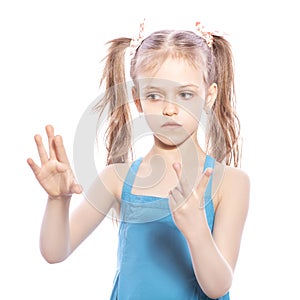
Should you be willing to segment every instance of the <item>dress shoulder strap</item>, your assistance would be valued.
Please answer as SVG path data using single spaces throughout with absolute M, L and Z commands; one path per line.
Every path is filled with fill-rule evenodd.
M 122 194 L 122 199 L 124 199 L 124 195 L 127 193 L 131 193 L 132 188 L 137 172 L 138 168 L 142 161 L 142 157 L 140 157 L 132 163 L 128 171 L 123 185 Z
M 209 180 L 208 184 L 205 191 L 204 199 L 206 215 L 208 224 L 212 232 L 213 229 L 214 221 L 214 215 L 215 215 L 213 202 L 212 199 L 212 187 L 213 173 Z M 212 157 L 208 155 L 206 157 L 204 166 L 203 171 L 207 168 L 211 168 L 214 169 L 215 163 L 215 159 Z
M 205 169 L 210 168 L 214 169 L 215 161 L 211 156 L 207 155 L 206 157 L 204 166 L 203 171 L 205 171 Z M 212 198 L 212 180 L 213 176 L 210 177 L 210 178 L 206 189 L 204 198 L 209 200 L 210 199 Z

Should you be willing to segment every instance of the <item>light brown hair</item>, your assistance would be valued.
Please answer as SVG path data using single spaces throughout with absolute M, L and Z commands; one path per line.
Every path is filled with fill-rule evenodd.
M 218 94 L 210 115 L 216 117 L 217 123 L 211 120 L 207 135 L 207 142 L 210 146 L 213 157 L 218 161 L 226 161 L 227 166 L 233 162 L 234 166 L 238 166 L 240 158 L 240 148 L 239 143 L 240 123 L 235 110 L 234 69 L 233 56 L 229 42 L 225 38 L 217 36 L 213 36 L 213 46 L 209 47 L 204 39 L 191 31 L 181 31 L 162 30 L 153 33 L 142 42 L 131 61 L 130 72 L 131 79 L 135 82 L 138 72 L 154 70 L 160 66 L 167 57 L 182 58 L 203 72 L 204 81 L 207 87 L 214 83 L 218 85 Z M 106 84 L 106 90 L 104 96 L 95 108 L 101 114 L 106 106 L 109 105 L 108 128 L 106 133 L 107 163 L 125 162 L 132 157 L 131 132 L 130 122 L 131 118 L 125 81 L 125 71 L 124 62 L 125 52 L 130 43 L 131 39 L 125 38 L 119 38 L 109 42 L 109 46 L 101 82 Z

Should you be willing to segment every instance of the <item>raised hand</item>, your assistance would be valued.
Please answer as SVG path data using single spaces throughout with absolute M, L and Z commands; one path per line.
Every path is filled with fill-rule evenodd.
M 35 135 L 35 139 L 41 163 L 40 167 L 30 158 L 26 159 L 38 181 L 47 193 L 51 199 L 65 199 L 70 197 L 74 193 L 78 194 L 82 192 L 82 188 L 75 181 L 74 175 L 71 169 L 70 165 L 63 143 L 62 137 L 58 135 L 54 136 L 54 128 L 50 125 L 45 127 L 48 138 L 49 150 L 49 155 L 45 148 L 40 135 Z
M 200 217 L 206 221 L 205 217 L 204 202 L 204 196 L 207 185 L 210 177 L 212 173 L 212 169 L 208 168 L 204 171 L 196 187 L 197 188 L 193 188 L 187 178 L 186 174 L 182 174 L 181 165 L 178 163 L 174 163 L 173 167 L 177 175 L 178 180 L 178 184 L 175 188 L 170 191 L 169 196 L 169 204 L 172 215 L 175 223 L 179 230 L 186 236 L 189 234 L 193 233 L 193 230 L 201 221 Z

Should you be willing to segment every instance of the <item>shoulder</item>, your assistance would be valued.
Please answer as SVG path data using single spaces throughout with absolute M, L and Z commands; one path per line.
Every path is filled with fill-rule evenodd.
M 229 166 L 224 166 L 223 174 L 218 193 L 219 199 L 218 204 L 228 204 L 232 207 L 234 206 L 246 210 L 248 209 L 249 200 L 250 192 L 250 179 L 247 173 L 241 169 Z
M 227 185 L 232 186 L 232 185 L 236 187 L 249 188 L 250 186 L 250 179 L 247 173 L 241 169 L 229 166 L 226 166 L 224 170 L 224 176 L 223 181 L 224 179 L 224 186 L 223 186 L 225 189 Z
M 113 193 L 116 198 L 120 199 L 123 186 L 126 177 L 129 169 L 132 163 L 133 162 L 128 162 L 124 163 L 121 163 L 111 164 L 105 167 L 99 174 L 99 176 L 101 180 L 109 190 Z

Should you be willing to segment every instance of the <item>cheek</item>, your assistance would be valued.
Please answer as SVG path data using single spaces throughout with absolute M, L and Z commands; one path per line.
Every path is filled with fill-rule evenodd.
M 156 104 L 155 102 L 152 103 L 148 101 L 144 100 L 141 101 L 141 106 L 145 115 L 148 114 L 150 114 L 159 113 L 161 109 L 159 105 L 159 101 L 158 100 Z
M 199 124 L 199 119 L 195 117 L 196 116 L 189 114 L 187 114 L 182 117 L 184 126 L 184 129 L 190 134 L 198 128 Z
M 190 122 L 194 122 L 198 123 L 201 117 L 203 110 L 203 108 L 202 101 L 190 101 L 192 102 L 187 102 L 181 105 L 181 107 L 182 115 L 183 115 L 185 119 L 192 121 Z

